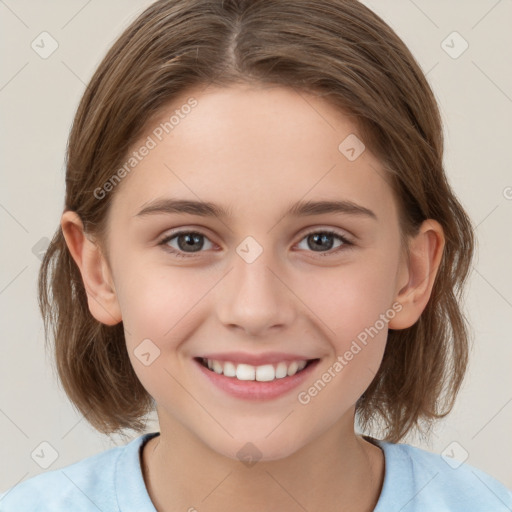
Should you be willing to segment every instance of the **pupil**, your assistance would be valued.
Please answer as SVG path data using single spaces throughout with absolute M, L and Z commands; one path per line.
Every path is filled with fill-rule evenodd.
M 200 246 L 196 249 L 200 250 L 201 249 L 203 244 L 199 242 L 202 235 L 198 234 L 186 234 L 184 235 L 180 235 L 178 238 L 178 244 L 181 250 L 189 248 L 195 248 L 193 247 L 196 243 Z M 186 242 L 182 243 L 183 239 Z
M 326 248 L 324 245 L 324 248 L 331 249 L 333 245 L 332 239 L 332 235 L 328 234 L 314 234 L 310 236 L 313 238 L 315 244 L 316 244 L 317 249 L 318 247 L 323 248 L 320 244 L 321 242 L 325 242 L 330 239 L 330 242 Z M 313 245 L 313 249 L 315 249 L 315 245 Z

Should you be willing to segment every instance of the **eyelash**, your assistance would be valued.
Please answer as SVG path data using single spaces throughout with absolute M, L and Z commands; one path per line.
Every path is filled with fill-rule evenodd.
M 345 237 L 334 231 L 327 229 L 323 230 L 313 231 L 306 233 L 300 241 L 301 241 L 310 236 L 316 234 L 320 234 L 333 236 L 344 243 L 338 248 L 323 252 L 318 253 L 319 257 L 322 257 L 335 255 L 342 251 L 350 249 L 355 245 Z M 177 250 L 167 245 L 166 244 L 178 236 L 185 234 L 189 234 L 202 236 L 208 238 L 205 234 L 197 231 L 179 231 L 166 237 L 157 244 L 161 246 L 168 252 L 179 258 L 193 258 L 201 252 L 188 254 Z

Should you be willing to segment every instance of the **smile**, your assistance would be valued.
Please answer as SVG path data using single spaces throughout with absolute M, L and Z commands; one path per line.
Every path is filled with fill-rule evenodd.
M 209 391 L 215 393 L 220 392 L 242 400 L 271 400 L 288 394 L 294 389 L 301 385 L 309 378 L 321 359 L 297 359 L 257 365 L 251 365 L 246 363 L 200 357 L 195 357 L 193 360 Z
M 257 366 L 241 363 L 237 363 L 229 361 L 223 361 L 201 358 L 201 362 L 204 366 L 218 374 L 244 381 L 253 381 L 266 382 L 284 378 L 288 376 L 292 376 L 304 369 L 311 360 L 303 360 L 288 362 L 283 361 L 276 364 L 268 364 Z

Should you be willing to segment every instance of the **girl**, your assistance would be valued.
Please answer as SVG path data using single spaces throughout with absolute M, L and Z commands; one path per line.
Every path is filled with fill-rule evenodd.
M 46 331 L 52 334 L 58 372 L 68 396 L 95 428 L 107 435 L 130 428 L 142 434 L 145 415 L 156 408 L 161 432 L 144 433 L 127 444 L 29 479 L 0 495 L 1 511 L 298 511 L 511 511 L 512 495 L 501 483 L 473 467 L 398 442 L 414 429 L 425 431 L 451 410 L 464 376 L 468 355 L 467 327 L 458 302 L 472 260 L 474 242 L 471 224 L 444 175 L 442 125 L 434 96 L 414 57 L 388 25 L 357 0 L 160 0 L 151 5 L 118 39 L 95 73 L 81 101 L 68 142 L 65 211 L 41 267 L 39 294 Z M 355 419 L 365 432 L 382 430 L 381 438 L 355 433 Z

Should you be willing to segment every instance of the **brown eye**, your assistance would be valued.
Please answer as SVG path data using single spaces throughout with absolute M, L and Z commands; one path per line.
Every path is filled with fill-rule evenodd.
M 181 231 L 168 236 L 158 244 L 164 246 L 165 249 L 179 257 L 186 257 L 193 256 L 193 254 L 201 251 L 205 246 L 204 239 L 208 240 L 205 234 L 193 231 Z M 177 246 L 170 246 L 168 243 L 176 239 Z
M 313 252 L 327 253 L 326 255 L 337 253 L 345 247 L 347 248 L 353 245 L 347 238 L 333 231 L 326 230 L 328 231 L 317 231 L 308 233 L 301 241 L 306 241 L 306 250 L 309 250 Z M 334 250 L 333 249 L 335 239 L 341 242 Z

